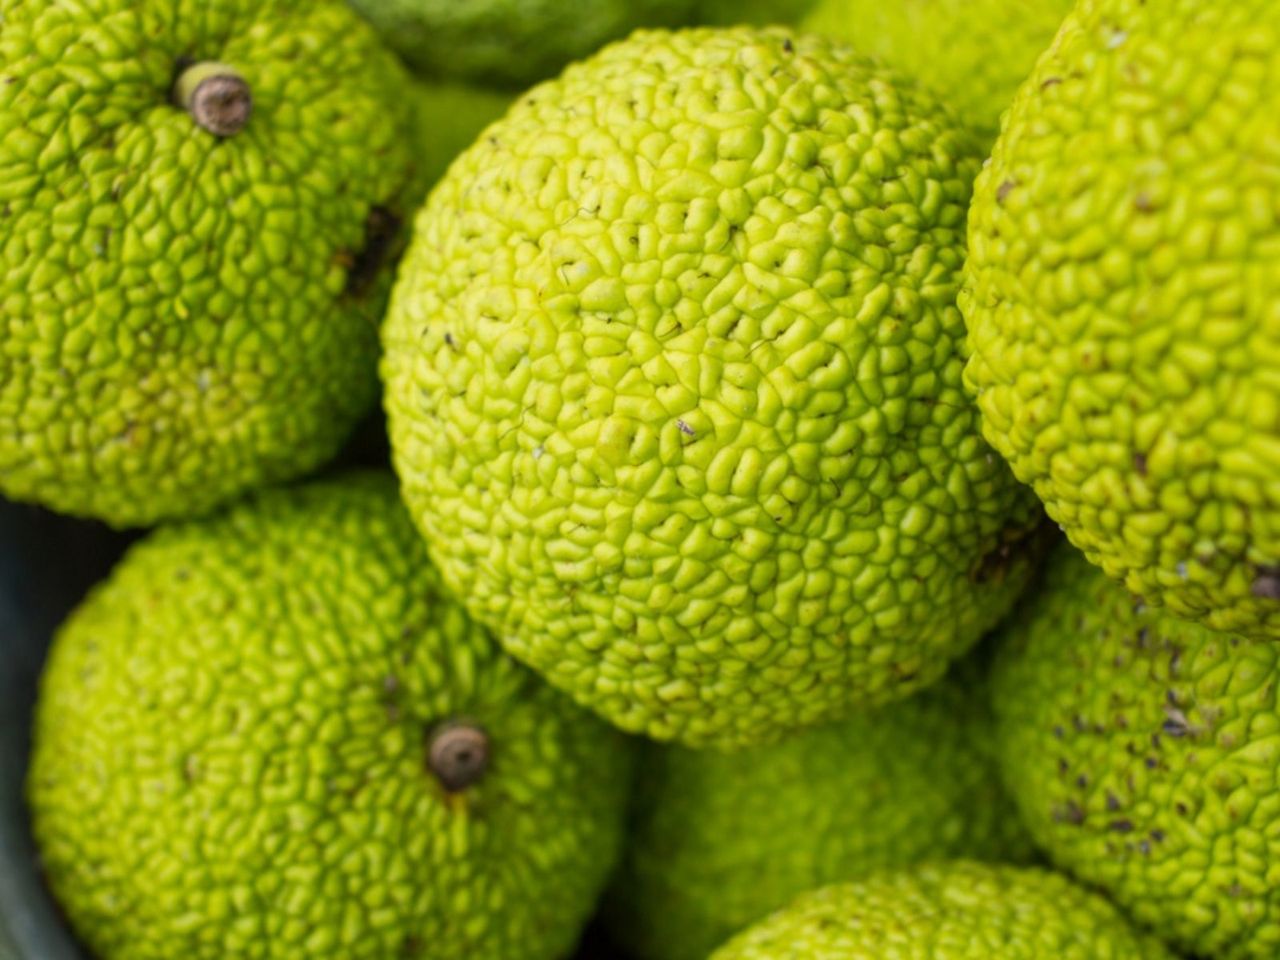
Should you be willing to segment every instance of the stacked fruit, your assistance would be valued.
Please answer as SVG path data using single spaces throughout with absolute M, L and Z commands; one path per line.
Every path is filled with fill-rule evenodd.
M 256 2 L 0 0 L 0 184 L 7 241 L 0 249 L 0 492 L 117 527 L 153 526 L 67 619 L 49 652 L 26 791 L 44 876 L 80 940 L 100 960 L 239 958 L 553 960 L 571 955 L 591 917 L 638 960 L 835 960 L 1273 958 L 1280 955 L 1280 110 L 1280 8 L 1267 0 L 822 0 L 802 2 L 352 0 Z M 380 386 L 391 462 L 352 471 L 352 448 L 378 459 Z

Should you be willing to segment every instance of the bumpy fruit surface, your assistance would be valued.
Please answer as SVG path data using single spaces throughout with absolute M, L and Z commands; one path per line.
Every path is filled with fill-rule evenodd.
M 983 665 L 971 659 L 960 663 L 944 681 L 915 697 L 830 725 L 800 733 L 780 743 L 725 754 L 650 744 L 642 762 L 627 855 L 609 900 L 616 939 L 642 960 L 703 960 L 730 936 L 811 888 L 853 879 L 876 869 L 956 856 L 995 860 L 1023 859 L 1031 854 L 1030 842 L 999 782 Z
M 1033 834 L 1058 865 L 1105 892 L 1134 917 L 1194 955 L 1229 960 L 1272 960 L 1280 949 L 1280 646 L 1210 631 L 1145 606 L 1066 547 L 1051 563 L 1043 587 L 1009 626 L 993 680 L 1002 771 Z
M 623 728 L 695 744 L 752 742 L 907 694 L 933 681 L 1005 611 L 1031 566 L 1021 543 L 1037 520 L 1030 498 L 978 434 L 977 414 L 961 385 L 963 323 L 955 305 L 964 219 L 977 153 L 931 98 L 887 76 L 839 43 L 782 31 L 743 29 L 640 32 L 527 94 L 451 167 L 419 217 L 384 330 L 386 398 L 394 456 L 408 502 L 449 585 L 514 653 Z
M 1070 0 L 830 0 L 820 0 L 802 22 L 803 28 L 844 40 L 931 87 L 966 122 L 982 133 L 989 143 L 998 134 L 1001 117 L 1073 4 Z
M 389 44 L 422 75 L 440 79 L 457 79 L 521 86 L 551 76 L 571 60 L 581 57 L 641 26 L 679 26 L 689 21 L 693 0 L 464 0 L 350 0 L 351 5 L 373 23 Z
M 1275 172 L 1280 136 L 1280 5 L 1263 0 L 1226 3 L 1082 0 L 1017 97 L 991 162 L 978 181 L 970 230 L 971 254 L 963 300 L 972 351 L 965 379 L 978 396 L 987 436 L 1087 556 L 1147 600 L 1218 629 L 1280 639 L 1280 220 L 1280 181 Z
M 794 903 L 736 937 L 712 955 L 713 960 L 1009 960 L 1173 960 L 1173 956 L 1156 941 L 1132 930 L 1122 915 L 1104 899 L 1049 871 L 957 861 L 879 874 L 859 882 L 829 887 L 797 897 Z
M 619 843 L 629 757 L 621 738 L 505 655 L 442 591 L 388 475 L 357 476 L 263 495 L 211 520 L 166 528 L 135 547 L 62 628 L 42 684 L 28 791 L 46 876 L 78 933 L 101 960 L 401 958 L 561 958 L 570 950 L 604 880 Z
M 0 249 L 0 492 L 124 526 L 202 512 L 250 488 L 300 474 L 329 456 L 376 395 L 377 324 L 389 291 L 395 226 L 421 199 L 412 159 L 408 77 L 365 25 L 339 2 L 121 0 L 0 0 L 0 196 L 5 241 Z M 221 64 L 239 86 L 244 112 L 220 127 L 177 101 L 187 71 Z

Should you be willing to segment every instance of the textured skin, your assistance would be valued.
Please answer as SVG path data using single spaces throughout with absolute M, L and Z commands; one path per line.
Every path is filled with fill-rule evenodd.
M 415 83 L 417 147 L 416 157 L 422 178 L 429 185 L 434 185 L 457 156 L 470 145 L 488 124 L 502 115 L 511 103 L 512 97 L 505 93 L 459 84 Z
M 621 738 L 511 660 L 444 594 L 388 477 L 370 474 L 262 495 L 211 521 L 166 528 L 135 547 L 61 629 L 42 685 L 28 793 L 48 881 L 80 935 L 101 960 L 328 960 L 462 960 L 553 960 L 569 952 L 606 876 L 619 843 L 629 755 Z M 492 765 L 479 784 L 449 796 L 424 764 L 430 730 L 454 717 L 480 725 L 490 737 Z
M 506 0 L 349 0 L 418 73 L 428 77 L 469 80 L 521 87 L 554 74 L 568 62 L 592 53 L 604 43 L 626 35 L 639 26 L 678 26 L 690 20 L 692 0 Z
M 421 197 L 408 141 L 410 106 L 400 93 L 408 78 L 369 30 L 338 2 L 210 0 L 0 0 L 0 198 L 4 240 L 0 250 L 0 490 L 7 496 L 127 526 L 202 512 L 252 487 L 300 474 L 329 456 L 376 394 L 376 328 L 390 285 L 389 256 L 381 269 L 357 272 L 371 209 L 378 205 L 404 217 Z M 169 98 L 181 58 L 219 60 L 238 69 L 250 86 L 255 106 L 245 130 L 224 141 L 204 131 Z
M 999 131 L 1000 118 L 1072 6 L 1072 0 L 838 0 L 820 0 L 802 22 L 802 28 L 844 40 L 928 85 L 969 124 L 991 142 Z
M 610 917 L 620 943 L 641 960 L 701 960 L 733 934 L 807 890 L 855 878 L 876 869 L 956 856 L 995 860 L 1022 860 L 1031 856 L 1030 842 L 998 780 L 986 684 L 979 664 L 967 659 L 940 683 L 916 697 L 841 722 L 801 733 L 781 743 L 727 754 L 651 744 L 642 763 L 627 853 L 610 897 Z
M 454 165 L 419 216 L 384 329 L 384 375 L 393 451 L 408 503 L 448 584 L 514 653 L 623 728 L 692 744 L 745 744 L 907 694 L 933 681 L 1006 610 L 1031 565 L 1020 545 L 1038 510 L 978 434 L 978 417 L 961 384 L 963 324 L 955 304 L 965 207 L 977 154 L 930 98 L 883 75 L 842 45 L 776 30 L 642 31 L 526 95 Z
M 716 951 L 710 960 L 1174 960 L 1172 955 L 1156 941 L 1131 929 L 1125 919 L 1100 896 L 1080 888 L 1063 876 L 1042 870 L 978 864 L 960 861 L 878 874 L 860 882 L 828 887 L 802 896 Z
M 1057 864 L 1106 892 L 1140 921 L 1191 952 L 1218 960 L 1273 960 L 1280 951 L 1280 646 L 1213 632 L 1144 606 L 1066 547 L 1052 562 L 1043 586 L 1008 629 L 993 682 L 1002 770 L 1030 828 Z
M 990 164 L 978 181 L 970 234 L 972 254 L 963 298 L 972 352 L 965 380 L 978 395 L 987 436 L 1087 556 L 1148 601 L 1218 629 L 1280 639 L 1280 340 L 1280 6 L 1265 0 L 1235 2 L 1091 0 L 1080 4 L 1019 94 Z

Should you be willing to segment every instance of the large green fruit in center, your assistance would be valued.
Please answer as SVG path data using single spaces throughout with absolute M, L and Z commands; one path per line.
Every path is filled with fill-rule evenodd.
M 1033 504 L 978 433 L 976 411 L 961 387 L 963 325 L 955 303 L 969 190 L 979 151 L 933 99 L 833 42 L 772 28 L 639 33 L 527 94 L 450 168 L 419 217 L 384 330 L 386 398 L 395 462 L 411 509 L 448 584 L 511 651 L 623 728 L 694 744 L 751 742 L 906 694 L 933 681 L 1006 610 L 1029 568 L 1025 539 L 1038 520 Z

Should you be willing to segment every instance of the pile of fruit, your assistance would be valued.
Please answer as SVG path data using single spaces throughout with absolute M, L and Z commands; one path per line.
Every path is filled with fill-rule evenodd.
M 634 960 L 1275 960 L 1280 941 L 1280 5 L 1271 0 L 400 0 L 0 0 L 0 494 L 76 517 L 145 531 L 58 631 L 41 681 L 26 791 L 42 874 L 74 933 L 97 960 L 563 960 L 591 925 Z M 343 451 L 382 443 L 384 466 L 352 471 Z

